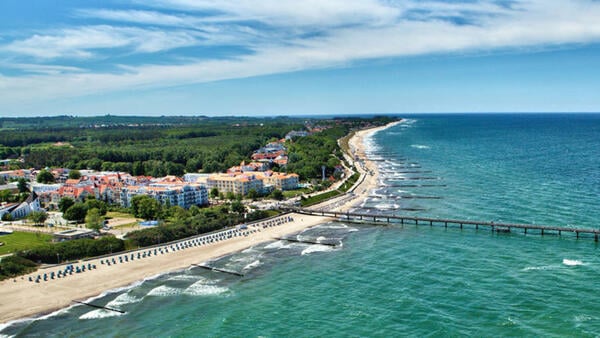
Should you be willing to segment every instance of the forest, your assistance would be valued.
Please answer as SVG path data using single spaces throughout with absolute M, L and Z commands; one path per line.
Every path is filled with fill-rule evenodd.
M 228 168 L 250 158 L 252 152 L 270 141 L 283 138 L 290 130 L 306 130 L 307 125 L 326 126 L 325 130 L 307 137 L 293 139 L 288 145 L 290 156 L 286 171 L 299 173 L 303 180 L 321 177 L 321 165 L 326 165 L 329 176 L 340 161 L 331 155 L 338 152 L 337 139 L 348 133 L 350 129 L 360 127 L 368 123 L 386 123 L 390 117 L 365 118 L 305 119 L 286 117 L 263 118 L 233 117 L 118 117 L 109 115 L 95 118 L 73 117 L 31 118 L 0 118 L 0 159 L 14 159 L 23 158 L 23 162 L 13 161 L 7 169 L 58 167 L 73 169 L 87 169 L 128 172 L 134 175 L 144 175 L 158 177 L 169 175 L 180 176 L 188 172 L 223 172 Z

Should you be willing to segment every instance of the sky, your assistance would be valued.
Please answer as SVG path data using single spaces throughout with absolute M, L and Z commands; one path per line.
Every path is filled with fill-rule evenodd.
M 592 0 L 250 0 L 0 0 L 0 117 L 63 115 L 239 115 L 388 114 L 455 112 L 600 112 L 600 0 Z

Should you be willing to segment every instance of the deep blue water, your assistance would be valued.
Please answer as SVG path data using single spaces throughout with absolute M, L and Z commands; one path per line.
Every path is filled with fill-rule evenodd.
M 247 273 L 241 278 L 194 268 L 146 281 L 128 289 L 108 294 L 93 301 L 127 311 L 124 315 L 77 306 L 64 310 L 45 319 L 22 322 L 5 327 L 1 334 L 24 336 L 135 336 L 214 337 L 416 336 L 596 336 L 600 334 L 600 305 L 597 301 L 596 283 L 600 275 L 598 245 L 591 239 L 502 233 L 423 226 L 395 226 L 383 227 L 338 223 L 330 223 L 308 230 L 299 235 L 315 240 L 340 241 L 343 245 L 335 249 L 321 245 L 290 244 L 280 241 L 264 244 L 216 261 L 215 265 Z M 598 228 L 600 180 L 600 115 L 444 115 L 411 117 L 405 123 L 376 134 L 372 139 L 371 157 L 380 159 L 381 184 L 363 206 L 363 211 L 416 215 Z

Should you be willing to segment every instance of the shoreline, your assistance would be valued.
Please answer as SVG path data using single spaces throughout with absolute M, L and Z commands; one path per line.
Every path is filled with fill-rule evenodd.
M 53 279 L 37 283 L 28 281 L 29 276 L 34 278 L 47 272 L 64 269 L 64 265 L 39 269 L 33 273 L 0 282 L 0 330 L 13 322 L 39 318 L 73 305 L 75 300 L 89 300 L 111 291 L 129 287 L 145 280 L 184 269 L 197 264 L 235 253 L 255 245 L 263 243 L 335 220 L 328 217 L 312 216 L 296 214 L 287 214 L 274 218 L 279 219 L 290 215 L 294 220 L 276 226 L 264 228 L 249 226 L 249 234 L 201 246 L 192 246 L 185 249 L 109 266 L 100 262 L 108 257 L 96 258 L 83 261 L 73 265 L 96 265 L 96 269 L 89 270 L 83 273 L 71 275 L 65 278 Z M 366 158 L 366 146 L 363 141 L 375 133 L 402 122 L 396 121 L 386 125 L 357 131 L 348 142 L 355 162 L 359 162 L 356 166 L 359 173 L 366 177 L 356 186 L 353 198 L 340 201 L 336 207 L 345 211 L 355 207 L 358 202 L 364 200 L 369 191 L 377 186 L 378 175 L 376 164 Z M 133 253 L 154 251 L 154 248 L 142 248 Z M 124 252 L 110 256 L 115 258 L 126 255 Z M 177 241 L 179 244 L 190 240 L 190 238 Z M 159 247 L 169 247 L 174 244 L 164 244 Z M 252 224 L 261 224 L 265 221 L 259 221 Z M 330 201 L 326 201 L 324 205 L 329 205 Z

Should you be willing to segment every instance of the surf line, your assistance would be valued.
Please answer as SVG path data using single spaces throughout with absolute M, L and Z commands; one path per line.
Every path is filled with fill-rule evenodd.
M 245 275 L 239 272 L 223 269 L 218 268 L 205 265 L 201 264 L 190 264 L 193 266 L 201 268 L 208 270 L 224 273 L 233 275 L 241 277 L 245 277 L 243 276 Z
M 333 247 L 337 246 L 337 244 L 331 243 L 321 242 L 306 240 L 302 240 L 290 238 L 282 237 L 277 237 L 274 239 L 279 240 L 293 242 L 309 244 L 323 245 L 328 246 L 333 246 Z
M 107 310 L 124 314 L 127 312 L 121 310 L 107 307 L 84 302 L 75 300 L 72 301 L 72 302 L 84 305 L 91 307 L 96 308 Z

